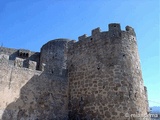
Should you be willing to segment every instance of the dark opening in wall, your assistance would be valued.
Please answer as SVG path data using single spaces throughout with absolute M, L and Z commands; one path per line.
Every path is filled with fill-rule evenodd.
M 26 53 L 26 57 L 29 57 L 29 55 L 30 54 Z
M 100 67 L 98 65 L 97 69 L 100 70 Z
M 136 92 L 134 96 L 135 96 L 136 99 L 137 97 L 137 93 Z
M 19 49 L 18 52 L 18 56 L 22 58 L 28 58 L 30 54 L 30 51 L 28 50 Z
M 83 101 L 83 97 L 81 97 L 81 101 Z
M 125 57 L 125 54 L 123 54 L 123 57 Z
M 90 40 L 93 40 L 93 38 L 90 38 Z
M 19 56 L 22 57 L 22 52 L 20 52 Z
M 113 26 L 116 27 L 116 25 Z

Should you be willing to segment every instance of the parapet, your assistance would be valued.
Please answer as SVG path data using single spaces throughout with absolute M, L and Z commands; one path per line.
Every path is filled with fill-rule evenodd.
M 85 34 L 83 35 L 78 37 L 79 42 L 80 41 L 85 39 L 86 37 L 87 39 L 87 35 Z
M 0 63 L 4 65 L 9 64 L 7 65 L 19 67 L 23 68 L 22 67 L 31 69 L 35 70 L 39 70 L 39 63 L 40 53 L 38 52 L 33 52 L 29 50 L 23 49 L 14 49 L 10 48 L 0 47 Z
M 23 49 L 19 49 L 18 52 L 19 57 L 24 58 L 28 58 L 30 55 L 30 51 L 28 50 Z
M 132 27 L 128 26 L 124 27 L 126 28 L 126 31 L 133 31 L 134 29 Z
M 23 58 L 16 57 L 14 64 L 14 66 L 22 68 L 28 68 L 29 69 L 36 70 L 37 64 L 37 62 L 29 60 L 21 59 Z
M 133 28 L 129 26 L 126 26 L 125 28 L 127 32 L 134 36 L 136 36 L 135 32 Z
M 119 23 L 113 23 L 108 25 L 109 29 L 109 36 L 111 39 L 120 38 L 121 36 L 121 27 Z M 115 41 L 113 42 L 117 42 L 119 41 Z
M 92 36 L 99 34 L 101 32 L 100 27 L 97 28 L 92 30 Z
M 109 31 L 116 31 L 114 30 L 118 31 L 121 31 L 121 27 L 119 23 L 112 23 L 108 25 L 109 29 Z
M 101 31 L 100 27 L 96 28 L 91 31 L 91 36 L 87 36 L 86 34 L 83 35 L 78 37 L 78 40 L 81 41 L 86 41 L 92 39 L 96 39 L 94 38 L 98 39 L 104 35 L 106 34 L 106 36 L 110 37 L 112 39 L 117 38 L 121 38 L 122 31 L 123 32 L 127 34 L 135 36 L 135 33 L 133 28 L 129 26 L 127 26 L 125 27 L 125 31 L 123 30 L 121 30 L 121 25 L 118 23 L 112 23 L 108 25 L 108 31 L 101 32 Z M 103 34 L 103 35 L 101 34 L 102 32 Z

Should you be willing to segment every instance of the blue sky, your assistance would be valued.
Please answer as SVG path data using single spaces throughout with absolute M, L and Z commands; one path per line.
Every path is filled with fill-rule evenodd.
M 159 23 L 160 11 L 159 9 L 160 5 L 159 0 L 0 0 L 0 44 L 5 47 L 14 48 L 22 48 L 29 49 L 33 51 L 40 51 L 41 46 L 50 40 L 58 38 L 67 38 L 77 40 L 78 36 L 85 34 L 91 35 L 91 30 L 95 28 L 100 27 L 102 31 L 108 31 L 108 23 L 120 23 L 123 30 L 125 29 L 125 26 L 129 25 L 133 27 L 136 31 L 137 39 L 138 44 L 144 83 L 148 88 L 148 95 L 150 102 L 150 106 L 160 106 L 160 63 L 159 54 L 160 50 L 159 45 L 160 45 L 159 40 L 159 27 L 160 27 Z

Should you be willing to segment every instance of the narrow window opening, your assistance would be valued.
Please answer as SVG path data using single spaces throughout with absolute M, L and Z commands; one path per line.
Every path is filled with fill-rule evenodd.
M 81 101 L 83 101 L 83 97 L 81 97 Z
M 123 57 L 125 57 L 125 54 L 123 54 Z
M 100 67 L 97 67 L 98 70 L 100 70 Z

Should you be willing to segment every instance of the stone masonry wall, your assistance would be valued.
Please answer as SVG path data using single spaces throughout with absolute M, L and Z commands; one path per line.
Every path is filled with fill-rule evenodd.
M 22 67 L 28 68 L 29 66 L 29 61 L 33 61 L 36 62 L 36 66 L 35 69 L 38 70 L 39 70 L 39 66 L 40 54 L 39 52 L 33 52 L 28 50 L 20 49 L 14 49 L 10 48 L 0 47 L 0 54 L 3 55 L 7 55 L 9 56 L 8 61 L 9 64 L 13 66 L 14 66 L 14 65 L 16 58 L 22 58 L 23 60 L 23 64 L 22 64 L 23 66 Z M 29 55 L 28 56 L 24 56 L 23 54 L 25 53 Z
M 48 59 L 49 57 L 53 58 L 48 50 L 43 46 L 41 53 L 41 57 L 45 56 L 43 60 L 46 61 L 45 66 L 45 71 L 38 71 L 31 68 L 35 67 L 35 61 L 29 61 L 29 67 L 24 69 L 23 64 L 25 59 L 20 58 L 16 57 L 15 60 L 14 66 L 9 64 L 8 60 L 10 55 L 1 54 L 0 59 L 1 57 L 0 68 L 0 97 L 1 95 L 0 104 L 0 119 L 5 120 L 23 120 L 21 119 L 28 120 L 66 120 L 68 117 L 68 82 L 66 70 L 66 57 L 64 57 L 67 52 L 65 48 L 67 48 L 66 42 L 61 42 L 57 41 L 56 45 L 59 44 L 59 47 L 53 48 L 55 51 L 50 52 L 59 52 L 54 62 L 52 59 Z M 50 66 L 52 63 L 58 66 L 54 69 Z M 49 42 L 46 46 L 50 46 Z
M 37 71 L 33 71 L 28 69 L 22 68 L 17 68 L 6 66 L 2 67 L 1 65 L 0 70 L 1 75 L 0 82 L 0 97 L 1 95 L 0 104 L 0 119 L 5 120 L 18 120 L 22 119 L 27 120 L 45 120 L 58 119 L 62 120 L 66 118 L 67 118 L 68 114 L 67 107 L 68 109 L 68 100 L 66 88 L 68 88 L 67 80 L 62 77 L 60 77 L 48 74 L 44 74 L 43 72 Z
M 120 24 L 113 23 L 108 25 L 109 29 L 108 31 L 101 32 L 99 28 L 92 30 L 92 34 L 88 38 L 85 34 L 79 37 L 77 42 L 73 40 L 61 39 L 52 40 L 43 45 L 40 52 L 32 52 L 28 50 L 18 49 L 20 50 L 0 47 L 0 97 L 1 95 L 0 104 L 0 120 L 75 120 L 140 120 L 144 118 L 134 117 L 131 115 L 145 115 L 148 113 L 147 90 L 145 86 L 144 88 L 143 82 L 135 32 L 132 27 L 126 26 L 125 31 L 121 29 Z M 145 120 L 150 120 L 146 118 Z
M 129 120 L 131 119 L 135 120 L 139 120 L 142 118 L 126 118 L 125 114 L 129 115 L 134 114 L 147 114 L 146 101 L 145 92 L 142 77 L 139 59 L 136 40 L 134 31 L 131 27 L 127 26 L 125 31 L 121 31 L 119 24 L 109 24 L 109 32 L 100 32 L 100 29 L 98 28 L 92 31 L 92 34 L 89 38 L 85 35 L 79 37 L 79 41 L 73 44 L 69 47 L 68 60 L 68 66 L 69 88 L 69 116 L 71 120 L 78 119 L 82 120 L 84 119 L 93 120 L 91 119 L 104 120 Z

